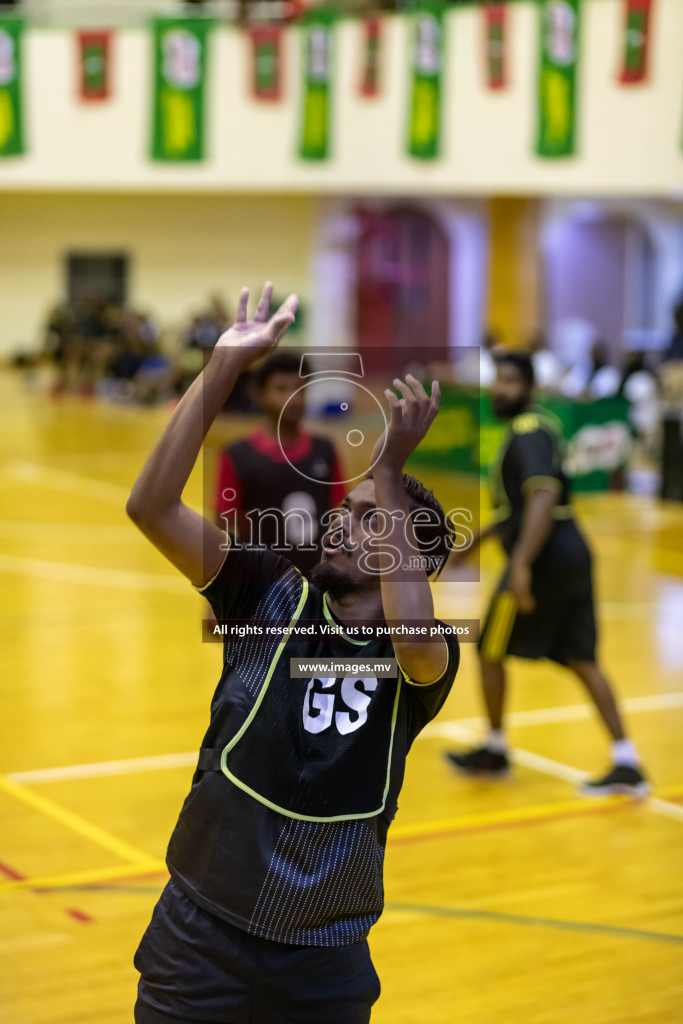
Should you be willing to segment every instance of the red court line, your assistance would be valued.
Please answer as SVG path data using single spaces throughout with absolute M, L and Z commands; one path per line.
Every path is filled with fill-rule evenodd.
M 0 873 L 12 881 L 27 881 L 28 877 L 0 860 Z M 85 912 L 77 908 L 62 908 L 67 915 L 80 923 L 87 924 L 94 923 L 94 918 Z M 31 889 L 37 895 L 41 895 L 45 890 Z
M 452 838 L 456 836 L 465 836 L 470 834 L 502 829 L 549 824 L 562 819 L 609 813 L 626 810 L 639 806 L 637 802 L 632 803 L 612 804 L 559 812 L 551 816 L 547 815 L 522 819 L 493 822 L 470 826 L 457 826 L 451 829 L 447 829 L 408 836 L 399 836 L 393 839 L 390 832 L 388 845 L 393 846 L 439 839 Z

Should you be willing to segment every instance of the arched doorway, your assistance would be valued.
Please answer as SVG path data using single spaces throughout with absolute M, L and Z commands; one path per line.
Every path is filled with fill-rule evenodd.
M 636 218 L 602 209 L 592 204 L 577 204 L 566 220 L 554 223 L 545 240 L 545 270 L 546 324 L 552 337 L 559 337 L 566 323 L 584 324 L 586 341 L 600 337 L 606 341 L 612 360 L 617 362 L 629 344 L 629 336 L 655 328 L 655 282 L 656 252 L 648 232 Z
M 449 287 L 451 254 L 448 238 L 437 221 L 420 210 L 409 207 L 397 207 L 384 211 L 363 207 L 356 211 L 360 228 L 356 252 L 356 338 L 363 355 L 366 373 L 388 376 L 402 373 L 407 363 L 420 361 L 420 350 L 428 350 L 428 360 L 448 359 L 450 313 L 449 304 Z

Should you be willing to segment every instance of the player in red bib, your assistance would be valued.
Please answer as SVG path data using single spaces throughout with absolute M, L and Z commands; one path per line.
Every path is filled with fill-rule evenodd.
M 217 476 L 215 503 L 217 524 L 232 533 L 236 530 L 243 541 L 262 545 L 280 551 L 303 572 L 307 574 L 320 559 L 320 524 L 326 511 L 340 506 L 347 490 L 342 469 L 333 444 L 326 438 L 313 435 L 302 429 L 305 406 L 305 392 L 301 375 L 302 357 L 291 352 L 281 351 L 270 355 L 256 375 L 259 402 L 265 417 L 265 423 L 246 438 L 228 446 L 221 452 Z

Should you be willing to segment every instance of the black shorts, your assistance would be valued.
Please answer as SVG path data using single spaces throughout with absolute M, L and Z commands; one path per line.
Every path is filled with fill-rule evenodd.
M 373 966 L 367 942 L 342 947 L 314 947 L 283 944 L 251 935 L 200 908 L 170 880 L 162 894 L 134 958 L 135 967 L 141 974 L 135 1011 L 135 1024 L 323 1024 L 366 1024 L 380 992 L 379 979 Z
M 590 553 L 578 531 L 572 534 L 563 531 L 562 542 L 543 552 L 533 567 L 531 589 L 536 602 L 536 609 L 530 614 L 518 613 L 514 599 L 508 589 L 507 568 L 501 577 L 486 615 L 479 643 L 481 658 L 498 661 L 508 655 L 532 659 L 548 658 L 564 665 L 574 660 L 595 661 L 597 640 Z

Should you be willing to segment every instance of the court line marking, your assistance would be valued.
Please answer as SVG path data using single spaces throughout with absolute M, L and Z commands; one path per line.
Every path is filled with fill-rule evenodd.
M 582 799 L 528 807 L 511 808 L 483 814 L 436 820 L 393 827 L 389 833 L 389 845 L 417 839 L 425 839 L 445 833 L 453 834 L 481 829 L 551 822 L 570 815 L 590 815 L 616 810 L 636 809 L 643 806 L 626 797 L 616 796 L 593 801 Z M 150 874 L 168 873 L 164 860 L 148 858 L 146 865 L 131 864 L 20 879 L 0 884 L 0 893 L 10 890 L 30 887 L 37 890 L 48 889 L 85 887 L 99 883 L 111 883 L 120 878 L 144 877 Z M 683 786 L 674 787 L 683 793 Z
M 144 877 L 148 875 L 168 872 L 165 861 L 150 859 L 148 866 L 130 864 L 96 869 L 85 869 L 73 872 L 40 876 L 0 883 L 0 894 L 13 890 L 25 888 L 32 888 L 38 891 L 64 888 L 83 887 L 100 882 L 107 882 L 122 878 Z
M 122 511 L 131 490 L 125 486 L 104 481 L 63 470 L 47 467 L 25 460 L 14 459 L 9 462 L 5 470 L 6 476 L 25 483 L 49 487 L 54 490 L 63 491 L 85 497 L 116 504 Z
M 157 755 L 85 764 L 38 769 L 7 773 L 6 777 L 20 783 L 39 783 L 153 771 L 192 766 L 197 763 L 198 751 L 190 751 L 163 755 Z M 512 712 L 506 717 L 510 726 L 529 726 L 560 722 L 576 721 L 591 718 L 595 712 L 594 706 L 587 703 L 524 711 Z M 622 703 L 625 710 L 631 714 L 683 707 L 683 693 L 669 693 L 625 699 Z M 419 734 L 418 739 L 441 737 L 453 739 L 452 728 L 485 728 L 486 722 L 483 716 L 432 722 Z
M 485 828 L 521 824 L 533 824 L 573 815 L 585 815 L 604 812 L 610 810 L 634 808 L 640 805 L 625 796 L 612 796 L 593 801 L 580 798 L 572 800 L 539 805 L 523 806 L 482 813 L 394 826 L 389 833 L 389 841 L 417 839 L 427 838 L 433 835 L 470 831 Z
M 593 704 L 586 703 L 510 712 L 506 716 L 506 721 L 509 727 L 522 726 L 541 725 L 590 719 L 597 713 Z M 624 699 L 621 703 L 625 711 L 630 714 L 679 708 L 683 708 L 683 692 L 673 692 Z M 487 728 L 488 720 L 482 716 L 475 717 L 442 721 L 437 720 L 427 725 L 418 738 L 425 738 L 438 735 L 453 725 L 476 728 Z
M 130 493 L 130 487 L 63 470 L 45 466 L 27 460 L 13 459 L 5 465 L 5 476 L 22 482 L 78 495 L 84 497 L 115 504 L 123 512 Z
M 574 921 L 563 919 L 545 918 L 469 908 L 460 908 L 389 901 L 384 906 L 385 912 L 411 913 L 450 918 L 479 920 L 530 927 L 543 927 L 566 931 L 575 931 L 616 936 L 677 945 L 683 944 L 683 936 L 640 929 L 635 929 L 598 923 Z M 95 890 L 102 891 L 123 892 L 146 895 L 158 895 L 163 887 L 163 883 L 157 886 L 145 885 L 119 885 L 115 883 L 111 885 L 104 884 L 92 886 Z M 77 885 L 72 888 L 82 888 Z
M 74 563 L 64 563 L 5 555 L 0 555 L 0 573 L 36 578 L 48 581 L 107 587 L 129 591 L 157 591 L 179 593 L 189 593 L 191 589 L 187 583 L 174 574 L 165 575 L 98 567 L 87 566 Z
M 514 763 L 538 772 L 576 785 L 590 777 L 589 773 L 519 747 L 511 747 L 508 753 L 510 760 Z M 683 808 L 651 795 L 640 804 L 643 808 L 675 821 L 683 822 Z M 442 733 L 459 742 L 472 743 L 476 738 L 470 729 L 451 723 L 448 729 Z
M 171 769 L 173 768 L 195 766 L 198 760 L 198 750 L 181 753 L 158 755 L 86 764 L 82 764 L 52 768 L 32 770 L 8 774 L 7 778 L 20 783 L 38 783 L 119 775 Z
M 27 883 L 30 887 L 30 879 L 22 873 L 13 868 L 5 863 L 0 862 L 0 873 L 4 875 L 12 881 Z M 75 907 L 62 907 L 61 909 L 69 916 L 80 923 L 85 924 L 94 923 L 94 918 L 83 910 Z M 37 890 L 33 889 L 37 894 L 44 895 L 44 892 L 39 894 Z
M 141 866 L 149 866 L 153 859 L 148 854 L 129 844 L 50 799 L 5 776 L 0 775 L 0 790 L 18 799 L 38 811 L 129 862 Z
M 596 923 L 575 921 L 464 908 L 456 908 L 389 901 L 384 909 L 396 912 L 418 913 L 427 915 L 451 918 L 480 920 L 498 923 L 520 925 L 528 927 L 542 927 L 566 931 L 574 931 L 646 940 L 683 946 L 683 935 L 679 935 Z
M 92 523 L 65 523 L 48 521 L 8 520 L 0 520 L 0 538 L 12 540 L 28 541 L 35 544 L 36 540 L 42 543 L 56 542 L 122 544 L 137 543 L 141 540 L 139 534 L 131 525 L 111 525 Z

